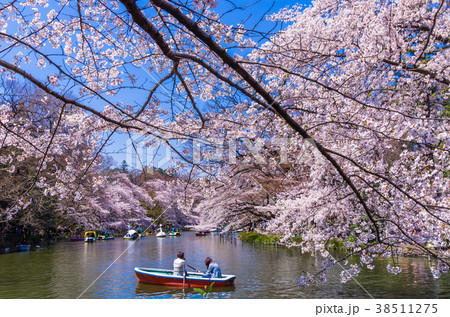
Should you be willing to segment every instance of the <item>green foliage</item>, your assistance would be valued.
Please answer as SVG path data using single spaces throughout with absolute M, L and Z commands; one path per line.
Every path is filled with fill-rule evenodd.
M 158 168 L 157 171 L 159 173 L 162 175 L 168 175 L 166 171 L 167 170 L 161 169 L 163 168 Z
M 275 244 L 279 242 L 279 241 L 282 237 L 282 235 L 263 234 L 256 232 L 252 231 L 250 232 L 241 232 L 238 234 L 238 238 L 242 240 L 243 242 L 258 243 L 271 244 Z M 295 237 L 291 238 L 289 242 L 297 243 L 301 243 L 302 239 L 301 235 L 296 235 Z
M 203 298 L 206 298 L 209 293 L 210 293 L 215 282 L 212 282 L 209 286 L 205 286 L 203 289 L 199 288 L 194 288 L 193 290 L 198 293 L 202 294 Z
M 300 243 L 302 242 L 302 238 L 301 235 L 296 235 L 295 237 L 291 239 L 293 243 L 294 242 L 296 243 Z
M 268 234 L 268 235 L 261 234 L 257 232 L 252 231 L 250 232 L 241 232 L 238 234 L 238 238 L 245 242 L 252 242 L 261 243 L 274 244 L 278 242 L 281 238 L 281 236 L 279 235 L 272 235 Z
M 128 171 L 128 165 L 124 159 L 121 164 L 117 170 L 122 173 L 127 173 Z
M 337 238 L 335 238 L 330 240 L 329 240 L 326 245 L 327 248 L 335 250 L 344 250 L 346 249 L 343 241 Z
M 450 103 L 448 104 L 446 104 L 444 108 L 443 115 L 447 117 L 450 117 Z
M 154 219 L 158 219 L 159 220 L 155 221 L 155 224 L 159 224 L 162 223 L 163 217 L 160 217 L 163 212 L 163 208 L 155 201 L 156 205 L 153 208 L 144 202 L 142 200 L 140 203 L 142 207 L 144 207 L 148 216 Z M 152 192 L 148 192 L 151 197 L 153 197 L 156 195 Z

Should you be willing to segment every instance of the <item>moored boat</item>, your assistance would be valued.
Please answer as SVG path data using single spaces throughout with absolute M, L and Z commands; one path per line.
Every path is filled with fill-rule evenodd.
M 187 277 L 173 275 L 173 271 L 169 270 L 152 268 L 147 268 L 135 267 L 134 270 L 138 281 L 142 283 L 163 285 L 178 286 L 183 287 L 183 279 L 185 287 L 199 287 L 208 286 L 214 282 L 213 287 L 224 287 L 233 285 L 236 277 L 235 275 L 225 275 L 221 278 L 206 278 L 202 277 L 203 273 L 188 272 Z
M 139 233 L 135 230 L 129 230 L 123 238 L 126 240 L 135 240 L 139 237 Z
M 97 239 L 98 241 L 103 240 L 106 238 L 105 231 L 101 230 L 97 230 L 96 232 L 97 236 Z
M 159 228 L 158 233 L 157 231 L 156 237 L 162 237 L 160 238 L 165 237 L 166 237 L 166 233 L 164 232 L 162 228 Z
M 16 245 L 16 250 L 19 251 L 29 251 L 31 246 L 32 245 L 24 245 L 20 244 L 22 245 Z
M 111 230 L 98 230 L 97 233 L 97 240 L 108 240 L 116 238 Z
M 144 236 L 144 230 L 139 228 L 140 229 L 135 229 L 139 236 L 139 238 L 143 236 Z
M 169 235 L 172 236 L 181 236 L 181 229 L 177 227 L 174 227 L 170 229 Z
M 84 241 L 87 242 L 95 242 L 97 239 L 97 235 L 96 231 L 87 231 L 86 230 L 85 235 Z
M 115 237 L 114 233 L 110 230 L 106 230 L 105 233 L 105 240 L 108 240 L 115 239 Z
M 198 231 L 200 232 L 196 232 L 195 235 L 198 236 L 205 236 L 209 233 L 202 231 Z

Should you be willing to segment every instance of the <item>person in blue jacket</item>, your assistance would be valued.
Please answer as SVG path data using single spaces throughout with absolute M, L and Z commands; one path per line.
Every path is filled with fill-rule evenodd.
M 220 269 L 219 265 L 215 262 L 209 257 L 206 257 L 205 260 L 205 264 L 207 268 L 207 271 L 203 277 L 212 278 L 222 278 L 221 270 Z

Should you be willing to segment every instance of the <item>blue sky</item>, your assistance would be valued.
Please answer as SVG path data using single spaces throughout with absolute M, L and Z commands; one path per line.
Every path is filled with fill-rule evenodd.
M 268 13 L 274 13 L 285 7 L 292 6 L 296 4 L 304 4 L 308 5 L 312 2 L 308 0 L 295 1 L 295 0 L 278 1 L 268 0 L 246 0 L 234 1 L 241 7 L 252 5 L 244 10 L 240 9 L 233 10 L 231 13 L 227 13 L 233 6 L 231 1 L 225 0 L 218 0 L 218 5 L 214 10 L 222 14 L 226 13 L 223 17 L 222 22 L 235 26 L 240 23 L 245 22 L 245 27 L 249 28 L 254 26 L 258 22 L 257 30 L 264 31 L 271 29 L 274 25 L 273 22 L 265 21 L 263 17 Z M 114 160 L 116 166 L 126 159 L 126 146 L 129 135 L 116 133 L 104 149 L 103 154 L 111 156 Z M 114 97 L 107 97 L 113 102 L 117 102 L 121 101 L 126 104 L 139 107 L 146 98 L 147 92 L 135 89 L 122 92 Z M 147 81 L 148 85 L 152 85 L 166 74 L 148 73 L 142 69 L 129 67 L 129 70 L 135 73 L 140 82 Z M 49 66 L 43 70 L 36 70 L 34 62 L 27 64 L 22 64 L 23 69 L 44 81 L 46 77 L 52 75 L 55 69 Z M 87 104 L 97 110 L 102 110 L 106 102 L 96 99 L 84 99 L 83 103 Z M 169 99 L 169 95 L 170 88 L 165 89 L 160 86 L 159 93 L 159 97 Z M 10 51 L 4 52 L 0 58 L 10 59 L 19 49 L 14 48 Z M 8 33 L 13 34 L 17 32 L 17 25 L 10 23 L 8 27 Z M 45 10 L 49 11 L 53 8 L 58 9 L 59 7 L 56 2 L 50 2 L 50 6 Z M 64 66 L 64 54 L 54 60 L 59 64 Z M 54 50 L 48 49 L 48 52 L 56 53 Z M 78 93 L 74 91 L 72 93 L 75 97 Z M 0 43 L 1 46 L 5 46 L 5 43 Z M 47 53 L 47 49 L 44 48 L 44 53 Z M 46 15 L 44 10 L 41 15 Z
M 273 28 L 273 23 L 262 19 L 267 12 L 272 13 L 278 12 L 280 9 L 297 4 L 311 5 L 311 1 L 307 0 L 297 1 L 290 0 L 284 1 L 262 0 L 258 2 L 252 1 L 235 1 L 241 6 L 245 6 L 253 3 L 253 5 L 245 10 L 235 10 L 231 13 L 225 14 L 222 20 L 226 24 L 235 26 L 239 23 L 245 22 L 245 26 L 248 27 L 254 26 L 260 20 L 256 30 L 263 31 Z M 113 158 L 117 165 L 121 162 L 126 159 L 126 146 L 129 136 L 125 134 L 116 134 L 112 139 L 109 145 L 105 147 L 104 154 L 111 156 Z M 217 7 L 213 9 L 220 13 L 227 13 L 232 7 L 229 1 L 219 0 Z M 161 76 L 156 74 L 149 75 L 145 74 L 149 77 L 150 81 L 158 80 Z M 164 149 L 159 149 L 159 154 L 164 153 Z M 159 159 L 157 155 L 155 161 L 156 163 Z M 169 165 L 167 163 L 163 168 Z

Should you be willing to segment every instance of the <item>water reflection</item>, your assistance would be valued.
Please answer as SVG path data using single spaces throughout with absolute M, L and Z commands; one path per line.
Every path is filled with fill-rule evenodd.
M 158 255 L 161 259 L 163 255 L 163 239 L 167 239 L 165 238 L 157 238 L 156 240 L 158 252 Z
M 182 288 L 173 286 L 155 285 L 141 283 L 137 283 L 135 292 L 136 292 L 137 297 L 148 298 L 202 298 L 202 295 L 196 292 L 195 292 L 193 288 L 186 288 L 183 290 Z M 232 298 L 232 292 L 234 292 L 236 288 L 233 286 L 228 287 L 216 287 L 208 294 L 208 298 Z
M 404 270 L 397 276 L 387 274 L 386 266 L 390 259 L 378 259 L 374 270 L 363 269 L 357 279 L 358 283 L 352 281 L 341 285 L 339 275 L 342 269 L 338 267 L 334 267 L 325 284 L 301 290 L 296 283 L 303 271 L 314 271 L 321 268 L 321 259 L 303 253 L 298 248 L 288 248 L 266 245 L 262 246 L 242 243 L 238 239 L 226 240 L 217 235 L 197 237 L 192 233 L 183 232 L 181 237 L 157 238 L 151 235 L 136 241 L 129 241 L 118 238 L 114 240 L 100 241 L 90 244 L 82 242 L 61 242 L 35 252 L 0 254 L 0 298 L 76 298 L 85 291 L 82 298 L 202 298 L 191 289 L 184 290 L 174 287 L 142 284 L 138 283 L 133 270 L 135 266 L 171 269 L 176 254 L 180 249 L 184 252 L 188 264 L 200 270 L 205 270 L 204 260 L 208 255 L 220 264 L 223 274 L 236 274 L 235 288 L 213 289 L 210 298 L 369 298 L 369 296 L 358 284 L 362 285 L 374 298 L 448 298 L 450 294 L 450 277 L 444 274 L 441 279 L 434 280 L 430 274 L 428 258 L 398 258 L 398 264 Z M 359 261 L 356 257 L 349 262 Z M 89 287 L 98 277 L 98 281 Z

